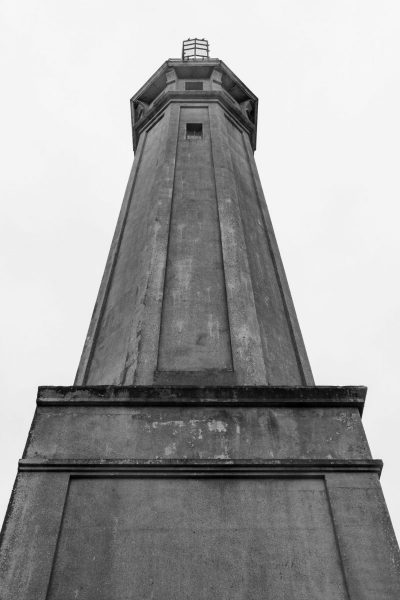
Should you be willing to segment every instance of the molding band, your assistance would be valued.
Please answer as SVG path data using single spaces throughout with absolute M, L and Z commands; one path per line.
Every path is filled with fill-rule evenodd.
M 43 386 L 38 389 L 37 406 L 162 406 L 243 407 L 324 408 L 357 408 L 362 415 L 367 389 L 361 386 L 336 387 L 332 386 L 236 386 L 218 385 L 205 387 L 185 385 L 112 386 Z
M 154 460 L 116 459 L 96 460 L 84 459 L 20 459 L 19 464 L 19 472 L 36 472 L 40 471 L 63 472 L 85 474 L 104 474 L 109 473 L 118 474 L 122 473 L 140 477 L 260 477 L 283 476 L 308 476 L 323 475 L 330 472 L 361 473 L 367 472 L 381 475 L 383 461 L 370 459 L 363 460 L 291 459 L 251 460 L 227 460 L 219 459 L 197 460 L 179 460 L 164 459 Z

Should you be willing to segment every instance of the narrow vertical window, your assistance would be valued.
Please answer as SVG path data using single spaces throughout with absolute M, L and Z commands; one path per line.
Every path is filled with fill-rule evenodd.
M 187 123 L 186 126 L 186 139 L 202 139 L 203 135 L 203 130 L 202 123 Z

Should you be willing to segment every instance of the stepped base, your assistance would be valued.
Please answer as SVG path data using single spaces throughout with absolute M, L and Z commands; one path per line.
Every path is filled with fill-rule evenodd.
M 37 408 L 1 537 L 0 595 L 3 600 L 44 600 L 76 598 L 87 600 L 124 600 L 128 598 L 170 600 L 215 598 L 265 600 L 280 598 L 315 599 L 397 600 L 400 595 L 399 553 L 379 482 L 382 461 L 372 460 L 360 419 L 366 390 L 360 387 L 291 387 L 99 386 L 39 389 Z

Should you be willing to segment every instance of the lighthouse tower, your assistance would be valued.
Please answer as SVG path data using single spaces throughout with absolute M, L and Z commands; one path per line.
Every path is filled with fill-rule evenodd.
M 394 600 L 400 598 L 399 552 L 379 482 L 382 461 L 372 459 L 361 421 L 366 391 L 364 387 L 315 386 L 255 163 L 258 99 L 222 60 L 210 58 L 207 40 L 185 40 L 180 58 L 167 60 L 131 99 L 134 162 L 73 387 L 39 387 L 36 410 L 1 536 L 0 599 L 9 600 Z

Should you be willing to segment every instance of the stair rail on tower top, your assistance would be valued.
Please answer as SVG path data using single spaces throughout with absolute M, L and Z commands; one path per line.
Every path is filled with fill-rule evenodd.
M 183 41 L 182 48 L 182 61 L 203 60 L 207 60 L 209 57 L 209 43 L 206 39 L 194 38 L 189 38 Z

